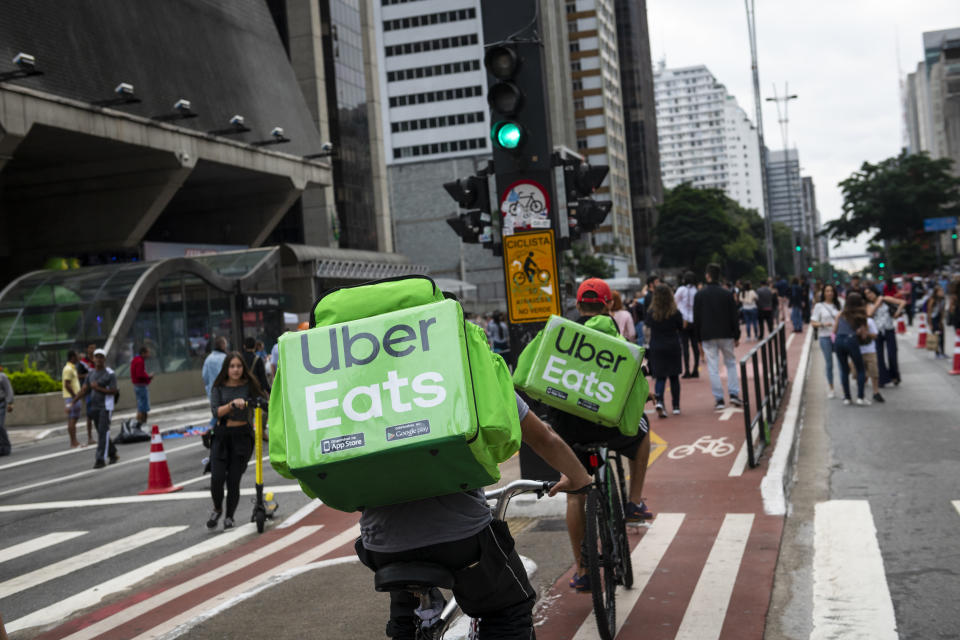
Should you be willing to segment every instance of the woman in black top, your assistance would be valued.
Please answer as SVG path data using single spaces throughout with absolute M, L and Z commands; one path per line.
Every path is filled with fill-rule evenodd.
M 256 397 L 267 397 L 254 376 L 250 372 L 241 353 L 231 352 L 224 360 L 222 367 L 211 388 L 211 410 L 217 422 L 211 447 L 211 491 L 214 507 L 206 524 L 208 529 L 214 529 L 222 513 L 225 484 L 227 489 L 226 516 L 224 520 L 224 530 L 234 527 L 234 514 L 239 501 L 240 482 L 254 449 L 254 435 L 252 425 L 253 406 L 247 400 Z
M 682 370 L 682 357 L 680 333 L 683 328 L 683 318 L 676 305 L 673 294 L 666 284 L 661 283 L 655 287 L 651 304 L 646 316 L 645 327 L 650 329 L 650 346 L 647 353 L 651 374 L 655 379 L 656 411 L 661 418 L 667 418 L 664 404 L 665 379 L 669 378 L 674 415 L 680 415 L 680 386 L 679 377 Z

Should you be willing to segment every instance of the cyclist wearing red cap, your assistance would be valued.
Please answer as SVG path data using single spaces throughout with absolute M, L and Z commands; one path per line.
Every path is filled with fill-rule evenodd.
M 631 460 L 630 473 L 629 504 L 625 514 L 627 521 L 637 522 L 652 519 L 653 515 L 647 508 L 641 496 L 650 450 L 650 443 L 647 437 L 648 426 L 645 417 L 636 436 L 625 436 L 618 431 L 558 410 L 555 430 L 568 444 L 605 442 L 610 449 L 620 452 Z M 577 292 L 577 322 L 610 335 L 619 335 L 619 331 L 609 312 L 613 299 L 609 285 L 601 278 L 588 278 L 581 283 Z M 581 549 L 585 528 L 585 495 L 567 494 L 566 523 L 578 570 L 570 582 L 570 586 L 580 591 L 589 591 L 591 587 L 586 567 L 581 561 Z M 586 454 L 578 453 L 581 462 L 589 469 Z

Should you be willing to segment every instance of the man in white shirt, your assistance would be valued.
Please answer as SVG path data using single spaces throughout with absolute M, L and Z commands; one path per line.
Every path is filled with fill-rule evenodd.
M 675 293 L 675 301 L 683 319 L 683 328 L 681 332 L 681 336 L 684 370 L 683 378 L 699 378 L 698 370 L 700 358 L 698 342 L 694 337 L 694 323 L 693 310 L 694 298 L 697 292 L 696 278 L 693 272 L 687 271 L 683 277 L 683 285 L 679 287 Z M 692 367 L 689 358 L 689 350 L 693 352 Z

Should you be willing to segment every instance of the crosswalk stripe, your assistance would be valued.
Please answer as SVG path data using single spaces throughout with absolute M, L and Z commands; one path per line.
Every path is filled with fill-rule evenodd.
M 103 598 L 127 589 L 149 577 L 156 575 L 165 569 L 198 557 L 204 556 L 234 543 L 239 539 L 255 531 L 255 524 L 250 523 L 235 528 L 192 546 L 159 559 L 153 562 L 92 587 L 49 606 L 12 621 L 6 623 L 7 632 L 12 632 L 27 628 L 48 625 L 64 620 L 76 612 L 97 605 Z
M 616 594 L 617 632 L 622 628 L 627 618 L 639 599 L 642 593 L 676 535 L 685 517 L 683 513 L 660 513 L 631 554 L 634 577 L 634 586 L 631 590 L 619 589 Z M 578 629 L 572 640 L 599 640 L 599 633 L 592 613 Z
M 331 539 L 271 569 L 267 573 L 256 576 L 197 605 L 137 636 L 132 640 L 156 640 L 207 611 L 223 604 L 279 574 L 295 568 L 303 566 L 355 540 L 360 534 L 359 524 L 356 524 Z M 172 638 L 180 634 L 171 634 Z
M 814 521 L 813 598 L 813 628 L 809 640 L 826 640 L 836 638 L 872 640 L 897 640 L 896 620 L 878 543 L 874 521 L 868 500 L 832 500 L 816 504 Z
M 952 503 L 955 508 L 958 512 L 959 515 L 960 513 L 960 500 L 954 500 L 956 501 L 952 501 Z
M 81 553 L 60 561 L 0 583 L 0 599 L 60 577 L 134 549 L 141 547 L 189 528 L 184 525 L 178 526 L 149 528 L 106 545 L 102 545 L 89 551 Z
M 248 556 L 243 556 L 182 583 L 123 609 L 114 614 L 80 630 L 61 640 L 89 640 L 136 618 L 183 595 L 248 566 L 253 560 Z M 289 534 L 277 539 L 258 550 L 257 559 L 265 558 L 292 545 L 317 532 L 322 526 L 305 526 L 294 530 Z
M 21 543 L 0 551 L 0 563 L 18 558 L 26 555 L 77 537 L 86 534 L 86 531 L 66 531 L 60 532 L 52 533 Z
M 741 562 L 754 519 L 754 514 L 726 514 L 690 600 L 674 640 L 707 640 L 719 638 Z

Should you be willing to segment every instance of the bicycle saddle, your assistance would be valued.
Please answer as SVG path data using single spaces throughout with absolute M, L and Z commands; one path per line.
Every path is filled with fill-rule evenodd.
M 400 562 L 384 566 L 375 572 L 375 590 L 379 592 L 402 591 L 418 591 L 433 587 L 451 589 L 454 583 L 454 576 L 450 571 L 441 565 L 425 562 Z

